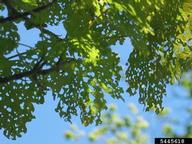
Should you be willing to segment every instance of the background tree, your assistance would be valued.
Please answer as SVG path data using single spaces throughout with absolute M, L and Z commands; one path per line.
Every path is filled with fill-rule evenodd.
M 118 112 L 117 107 L 113 104 L 110 106 L 108 111 L 104 113 L 103 112 L 102 119 L 103 123 L 98 127 L 91 129 L 93 130 L 84 131 L 80 129 L 75 125 L 71 125 L 70 129 L 66 130 L 64 136 L 66 140 L 74 141 L 76 143 L 83 139 L 89 143 L 93 143 L 118 144 L 116 143 L 123 144 L 144 144 L 153 143 L 154 139 L 153 135 L 154 131 L 153 127 L 150 126 L 150 121 L 146 120 L 138 111 L 137 107 L 133 103 L 129 103 L 127 110 L 127 113 L 121 114 Z M 180 123 L 180 120 L 173 117 L 168 113 L 170 113 L 169 108 L 164 109 L 160 114 L 158 118 L 158 120 L 163 120 L 163 127 L 161 128 L 161 136 L 159 135 L 158 137 L 164 137 L 179 138 L 177 137 L 186 138 L 191 138 L 192 136 L 192 122 L 191 124 L 192 116 L 192 109 L 188 107 L 187 110 L 186 108 L 189 117 L 188 118 L 184 123 Z M 178 134 L 174 129 L 176 125 L 179 126 L 185 130 L 182 134 Z M 159 123 L 154 118 L 152 122 L 156 121 L 155 130 L 159 131 Z M 181 100 L 181 104 L 182 106 L 182 102 Z
M 148 135 L 144 134 L 145 130 L 146 129 L 147 129 L 149 124 L 148 123 L 142 116 L 137 114 L 138 112 L 137 108 L 132 102 L 129 106 L 129 107 L 132 113 L 123 116 L 118 113 L 116 105 L 112 104 L 109 108 L 109 111 L 108 111 L 102 115 L 102 120 L 103 122 L 101 126 L 93 129 L 93 130 L 86 133 L 80 130 L 77 126 L 73 125 L 70 127 L 72 128 L 65 132 L 65 138 L 69 140 L 73 140 L 77 141 L 78 140 L 84 136 L 88 139 L 89 143 L 96 143 L 117 144 L 117 143 L 124 144 L 142 144 L 140 143 L 146 144 L 148 139 Z
M 33 119 L 34 104 L 40 104 L 44 103 L 44 96 L 48 91 L 52 91 L 53 97 L 58 100 L 58 105 L 55 109 L 64 120 L 71 121 L 72 115 L 78 115 L 78 109 L 80 112 L 80 117 L 83 124 L 87 125 L 94 122 L 97 124 L 101 123 L 101 111 L 107 108 L 106 103 L 105 94 L 110 94 L 113 98 L 122 99 L 123 89 L 118 85 L 121 78 L 119 73 L 122 69 L 119 63 L 119 56 L 111 50 L 111 46 L 118 42 L 123 43 L 125 38 L 129 37 L 134 48 L 128 60 L 128 67 L 126 73 L 126 80 L 128 84 L 127 90 L 131 96 L 139 92 L 139 101 L 146 106 L 146 111 L 153 107 L 157 113 L 163 108 L 162 103 L 162 99 L 166 92 L 166 84 L 173 83 L 175 79 L 179 79 L 183 71 L 188 71 L 191 67 L 191 13 L 190 8 L 191 4 L 189 0 L 132 0 L 128 2 L 125 0 L 80 0 L 76 1 L 58 0 L 20 0 L 14 1 L 4 0 L 0 0 L 0 10 L 2 14 L 0 17 L 0 106 L 0 128 L 4 130 L 4 135 L 10 138 L 14 139 L 26 131 L 26 123 Z M 20 40 L 21 35 L 18 31 L 18 26 L 24 24 L 25 30 L 36 29 L 39 31 L 39 40 L 34 47 L 21 43 Z M 60 36 L 50 30 L 50 26 L 57 26 L 61 25 L 66 32 Z M 26 47 L 24 50 L 21 45 Z

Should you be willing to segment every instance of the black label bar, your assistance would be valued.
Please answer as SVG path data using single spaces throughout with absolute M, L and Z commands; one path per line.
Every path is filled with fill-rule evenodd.
M 155 138 L 155 144 L 192 144 L 192 138 Z

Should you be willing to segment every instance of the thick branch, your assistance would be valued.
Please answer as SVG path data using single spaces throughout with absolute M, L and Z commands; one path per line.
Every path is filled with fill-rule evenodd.
M 35 75 L 45 75 L 49 74 L 53 72 L 56 72 L 60 70 L 62 65 L 71 63 L 72 62 L 78 62 L 82 61 L 79 59 L 79 60 L 72 58 L 67 58 L 67 60 L 63 61 L 62 62 L 62 58 L 60 58 L 55 64 L 55 65 L 50 68 L 46 69 L 42 69 L 42 68 L 45 64 L 45 62 L 40 61 L 36 63 L 33 69 L 29 71 L 23 72 L 9 76 L 5 77 L 0 77 L 0 84 L 6 83 L 14 80 L 18 80 L 23 78 L 25 77 L 29 77 Z
M 58 0 L 53 0 L 53 1 L 47 4 L 36 8 L 31 10 L 31 11 L 24 12 L 22 13 L 18 13 L 14 15 L 6 17 L 7 18 L 0 18 L 0 23 L 4 23 L 16 20 L 22 18 L 26 17 L 27 16 L 33 14 L 31 13 L 36 13 L 41 11 L 49 7 L 57 1 Z

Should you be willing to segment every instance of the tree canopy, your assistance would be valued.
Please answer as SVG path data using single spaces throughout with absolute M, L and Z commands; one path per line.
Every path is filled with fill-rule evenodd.
M 145 105 L 147 111 L 153 107 L 158 114 L 163 108 L 162 103 L 163 97 L 166 93 L 166 85 L 172 83 L 179 79 L 182 73 L 190 69 L 192 64 L 192 35 L 191 31 L 192 27 L 192 14 L 191 10 L 192 5 L 190 0 L 93 0 L 19 0 L 15 1 L 4 0 L 0 0 L 0 10 L 2 14 L 0 17 L 0 128 L 4 130 L 4 135 L 10 138 L 14 139 L 27 131 L 26 124 L 34 118 L 34 104 L 43 104 L 45 94 L 51 90 L 54 99 L 58 101 L 56 112 L 67 121 L 71 121 L 71 116 L 80 114 L 80 118 L 83 124 L 87 125 L 94 122 L 97 124 L 101 123 L 100 115 L 102 110 L 107 109 L 105 94 L 109 94 L 112 98 L 123 99 L 123 90 L 119 85 L 121 78 L 120 72 L 122 68 L 120 65 L 120 58 L 117 53 L 112 51 L 111 46 L 118 42 L 122 44 L 128 36 L 133 46 L 133 50 L 127 60 L 126 81 L 128 85 L 127 90 L 130 95 L 139 94 L 139 102 Z M 22 24 L 28 30 L 34 29 L 38 30 L 40 38 L 34 47 L 19 42 L 22 35 L 18 30 L 18 26 Z M 50 26 L 57 26 L 61 24 L 66 33 L 59 35 L 49 29 Z M 21 45 L 27 47 L 21 49 Z

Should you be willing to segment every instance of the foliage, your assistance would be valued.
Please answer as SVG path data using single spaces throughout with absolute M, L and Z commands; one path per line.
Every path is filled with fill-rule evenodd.
M 162 99 L 165 94 L 166 84 L 173 83 L 175 79 L 179 79 L 183 71 L 188 71 L 191 67 L 191 18 L 191 4 L 189 0 L 114 0 L 31 0 L 20 0 L 14 1 L 4 0 L 0 0 L 0 11 L 6 15 L 0 16 L 0 124 L 0 128 L 4 130 L 4 135 L 10 138 L 14 139 L 26 131 L 26 123 L 30 121 L 34 118 L 34 104 L 40 104 L 44 103 L 44 96 L 48 91 L 52 91 L 53 97 L 58 100 L 58 105 L 56 109 L 60 116 L 70 122 L 72 115 L 78 115 L 78 109 L 80 112 L 80 117 L 83 124 L 87 125 L 94 122 L 97 124 L 101 123 L 100 115 L 102 110 L 107 108 L 106 104 L 105 93 L 109 94 L 114 98 L 123 99 L 122 95 L 123 91 L 119 84 L 121 77 L 119 73 L 122 69 L 119 63 L 119 56 L 109 48 L 117 42 L 123 43 L 126 37 L 130 38 L 134 48 L 128 60 L 128 68 L 126 72 L 126 80 L 128 84 L 128 92 L 133 95 L 139 92 L 139 101 L 145 105 L 147 111 L 153 106 L 157 113 L 163 108 L 162 103 Z M 18 32 L 18 26 L 23 24 L 27 30 L 35 29 L 39 31 L 39 39 L 34 48 L 25 44 L 20 44 L 20 39 L 23 35 Z M 60 36 L 49 30 L 49 26 L 57 26 L 61 24 L 67 33 Z M 26 46 L 26 48 L 21 50 L 20 45 Z
M 185 73 L 182 78 L 181 81 L 181 85 L 188 90 L 189 90 L 191 98 L 192 96 L 192 72 L 190 71 L 186 73 Z

